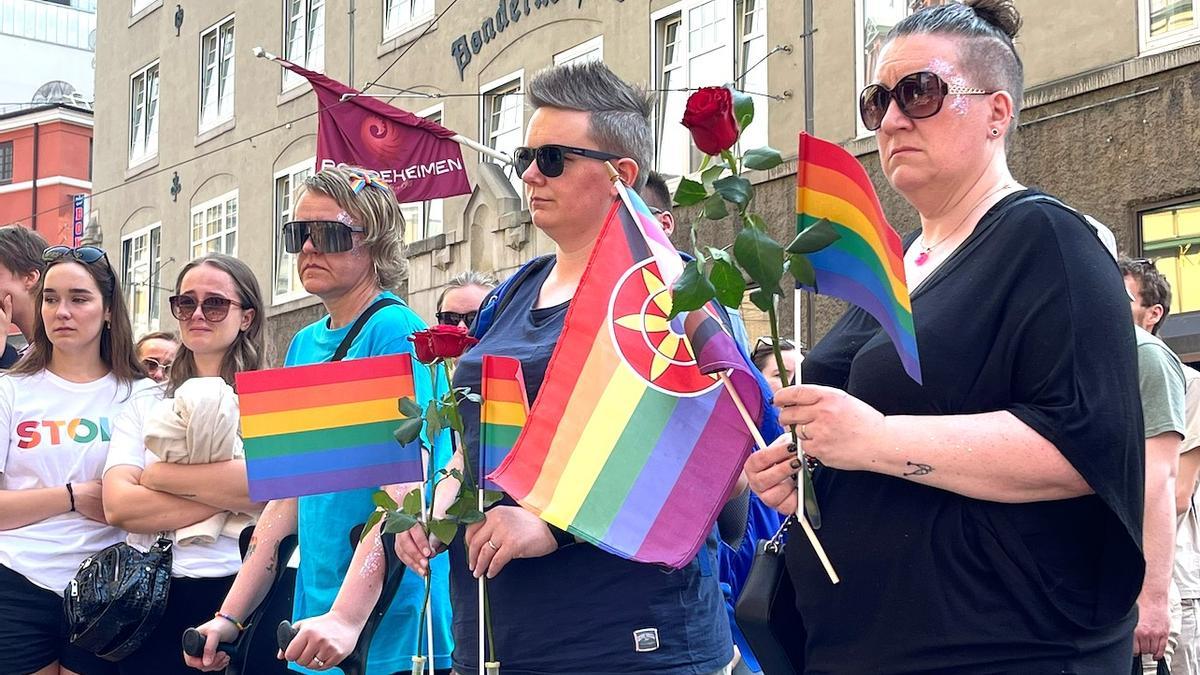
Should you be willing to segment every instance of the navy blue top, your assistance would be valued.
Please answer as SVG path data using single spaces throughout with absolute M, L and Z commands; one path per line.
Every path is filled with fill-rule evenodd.
M 585 543 L 570 544 L 545 557 L 513 560 L 487 585 L 497 654 L 506 675 L 655 673 L 665 675 L 697 675 L 718 671 L 732 659 L 731 637 L 716 576 L 716 537 L 711 535 L 706 545 L 689 565 L 677 571 L 625 560 Z M 530 402 L 537 397 L 552 352 L 562 330 L 568 304 L 533 310 L 542 283 L 553 266 L 552 261 L 517 285 L 503 311 L 498 314 L 479 344 L 464 355 L 455 370 L 454 385 L 480 391 L 482 357 L 486 353 L 520 359 Z M 462 540 L 456 540 L 450 548 L 455 668 L 463 672 L 477 671 L 477 582 L 470 573 Z M 467 460 L 478 476 L 479 407 L 469 402 L 462 409 Z

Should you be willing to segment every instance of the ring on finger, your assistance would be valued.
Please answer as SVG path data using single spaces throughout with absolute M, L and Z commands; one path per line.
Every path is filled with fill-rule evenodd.
M 499 551 L 499 547 L 490 539 L 485 543 L 495 551 Z
M 323 660 L 318 657 L 314 657 L 314 663 L 320 668 L 324 668 L 326 664 L 325 664 L 324 660 Z
M 799 436 L 801 440 L 808 441 L 813 440 L 808 435 L 806 431 L 806 424 L 801 424 L 799 431 Z

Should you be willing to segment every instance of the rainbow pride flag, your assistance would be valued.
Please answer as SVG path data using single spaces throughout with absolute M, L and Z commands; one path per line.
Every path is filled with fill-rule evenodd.
M 681 568 L 693 559 L 707 537 L 751 447 L 753 439 L 717 373 L 726 372 L 747 409 L 760 416 L 763 396 L 749 366 L 712 308 L 693 312 L 669 320 L 671 283 L 682 273 L 683 263 L 647 207 L 631 190 L 636 219 L 618 199 L 610 210 L 571 305 L 542 386 L 516 445 L 491 478 L 507 493 L 548 522 L 616 555 L 637 561 Z
M 482 375 L 481 380 L 482 400 L 480 416 L 481 426 L 481 472 L 484 477 L 483 485 L 486 489 L 497 490 L 502 489 L 490 480 L 490 473 L 496 470 L 514 447 L 527 419 L 529 407 L 520 361 L 514 358 L 485 354 L 482 359 Z
M 400 447 L 392 434 L 403 415 L 398 410 L 398 398 L 415 396 L 411 356 L 402 354 L 241 373 L 236 374 L 250 497 L 258 501 L 416 481 L 423 479 L 422 454 L 418 441 Z
M 816 288 L 808 290 L 840 298 L 863 308 L 877 320 L 895 345 L 907 373 L 918 383 L 922 382 L 918 350 L 911 305 L 906 283 L 901 241 L 884 216 L 872 183 L 860 163 L 840 146 L 801 132 L 799 140 L 796 207 L 798 233 L 821 219 L 828 220 L 840 236 L 833 244 L 808 256 L 816 271 Z

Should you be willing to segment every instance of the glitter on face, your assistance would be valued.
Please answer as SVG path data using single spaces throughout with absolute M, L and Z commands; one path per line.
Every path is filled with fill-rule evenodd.
M 346 225 L 355 225 L 354 220 L 348 213 L 343 210 L 337 214 L 336 220 Z
M 937 74 L 949 85 L 966 88 L 966 79 L 958 73 L 952 64 L 942 58 L 935 58 L 930 61 L 929 70 Z M 955 95 L 949 102 L 949 108 L 960 116 L 966 115 L 968 111 L 967 97 L 960 95 Z

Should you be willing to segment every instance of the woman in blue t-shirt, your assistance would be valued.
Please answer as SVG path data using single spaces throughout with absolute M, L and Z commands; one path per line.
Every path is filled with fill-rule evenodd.
M 572 537 L 507 499 L 488 510 L 485 521 L 468 529 L 465 547 L 456 540 L 449 549 L 455 642 L 454 667 L 462 675 L 478 671 L 476 577 L 486 575 L 495 652 L 505 675 L 645 673 L 660 675 L 703 675 L 729 672 L 733 644 L 718 582 L 715 535 L 685 568 L 673 571 L 624 559 Z M 484 303 L 492 324 L 456 367 L 454 386 L 479 390 L 482 355 L 497 354 L 520 359 L 529 401 L 535 401 L 572 301 L 616 193 L 600 158 L 610 159 L 626 184 L 640 188 L 652 153 L 648 100 L 599 62 L 550 68 L 531 80 L 524 97 L 534 108 L 524 147 L 516 149 L 516 168 L 525 183 L 533 223 L 555 243 L 555 254 L 528 266 L 505 290 L 500 304 Z M 397 537 L 397 554 L 412 570 L 423 571 L 436 547 L 412 530 Z M 478 476 L 479 405 L 468 401 L 462 407 L 466 456 Z M 439 492 L 435 505 L 446 501 Z
M 419 317 L 388 289 L 398 286 L 403 270 L 403 217 L 390 187 L 357 168 L 327 168 L 306 179 L 294 210 L 294 220 L 282 226 L 285 249 L 297 255 L 299 277 L 306 291 L 320 297 L 329 314 L 295 334 L 285 359 L 288 366 L 331 361 L 362 314 L 372 312 L 344 351 L 347 359 L 413 352 L 408 336 L 426 327 Z M 274 575 L 278 542 L 286 535 L 298 532 L 301 561 L 297 576 L 293 617 L 299 631 L 283 656 L 300 672 L 331 670 L 353 650 L 383 584 L 382 548 L 378 534 L 368 535 L 353 553 L 346 543 L 351 528 L 366 521 L 374 509 L 371 488 L 272 501 L 266 507 L 242 568 L 216 618 L 198 628 L 208 637 L 203 657 L 187 657 L 189 665 L 206 671 L 221 670 L 229 659 L 215 650 L 216 642 L 234 640 L 244 619 L 262 600 Z M 411 668 L 425 583 L 415 575 L 406 575 L 381 624 L 367 659 L 368 675 L 384 675 Z M 433 568 L 432 611 L 434 622 L 434 667 L 448 669 L 452 645 L 445 561 Z M 426 369 L 413 368 L 417 401 L 423 408 L 434 394 Z M 416 485 L 389 486 L 394 495 L 401 496 Z M 444 446 L 440 443 L 431 462 L 441 467 L 447 458 L 436 455 Z

